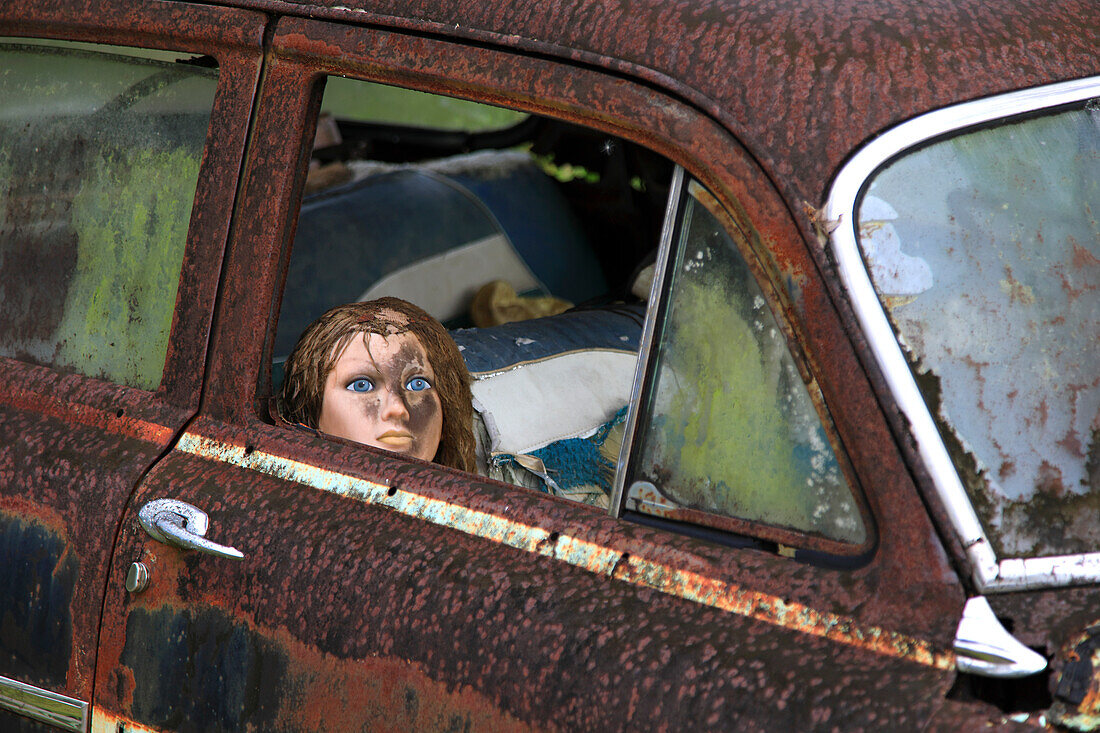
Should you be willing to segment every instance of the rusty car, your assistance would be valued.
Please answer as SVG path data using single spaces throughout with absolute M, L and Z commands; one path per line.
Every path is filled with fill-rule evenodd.
M 430 0 L 8 0 L 0 19 L 0 729 L 80 731 L 439 730 L 873 730 L 1096 729 L 1100 722 L 1100 20 L 1095 0 L 883 0 L 876 2 L 705 0 Z M 288 351 L 303 328 L 329 306 L 381 295 L 415 301 L 450 328 L 472 374 L 479 472 L 469 473 L 355 444 L 283 421 L 276 400 Z M 488 287 L 520 303 L 563 303 L 536 318 L 478 318 L 469 305 Z

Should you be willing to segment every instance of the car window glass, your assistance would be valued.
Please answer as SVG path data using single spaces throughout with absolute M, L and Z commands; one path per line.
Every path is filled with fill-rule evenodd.
M 102 46 L 0 39 L 0 210 L 0 354 L 149 390 L 159 385 L 166 354 L 185 242 L 217 77 L 217 70 L 187 62 L 183 55 Z
M 706 204 L 718 205 L 695 183 L 683 203 L 678 241 L 668 265 L 668 305 L 657 331 L 650 385 L 638 419 L 637 444 L 627 484 L 626 508 L 652 515 L 723 527 L 725 518 L 754 521 L 812 533 L 829 539 L 858 544 L 867 536 L 855 501 L 780 328 L 761 289 L 730 236 Z
M 875 175 L 859 209 L 860 245 L 873 282 L 911 364 L 919 386 L 997 554 L 1011 557 L 1064 554 L 1100 550 L 1100 530 L 1094 520 L 1100 504 L 1100 203 L 1100 107 L 1095 100 L 1088 105 L 955 136 L 901 157 Z

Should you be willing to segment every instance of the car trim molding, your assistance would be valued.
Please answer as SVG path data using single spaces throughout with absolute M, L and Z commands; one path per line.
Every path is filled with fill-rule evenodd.
M 627 468 L 633 452 L 633 446 L 640 416 L 640 399 L 649 367 L 653 341 L 655 337 L 658 307 L 647 309 L 642 333 L 626 419 L 626 425 L 614 476 L 610 505 L 610 516 L 620 518 L 623 509 Z M 660 237 L 658 251 L 647 303 L 659 304 L 666 277 L 674 233 L 678 225 L 678 214 L 682 207 L 685 176 L 685 169 L 677 163 L 672 175 Z
M 843 644 L 945 670 L 953 669 L 957 660 L 953 651 L 938 649 L 928 641 L 869 625 L 862 625 L 851 618 L 813 608 L 769 594 L 743 588 L 738 585 L 648 559 L 634 552 L 628 553 L 563 533 L 438 499 L 303 463 L 292 459 L 187 432 L 182 435 L 176 449 L 195 456 L 224 463 L 392 509 L 406 515 L 527 552 L 553 558 L 577 568 L 780 627 L 825 638 Z
M 859 250 L 856 207 L 870 178 L 883 166 L 906 151 L 941 136 L 995 120 L 1100 97 L 1100 77 L 1092 77 L 1008 93 L 948 107 L 922 115 L 889 130 L 867 143 L 841 168 L 832 185 L 823 212 L 840 275 L 861 326 L 891 392 L 910 427 L 913 440 L 952 525 L 967 554 L 973 581 L 980 592 L 999 592 L 1100 582 L 1100 552 L 1052 557 L 998 559 L 982 527 L 873 286 Z
M 6 709 L 15 713 L 65 730 L 81 732 L 85 730 L 88 703 L 44 689 L 25 684 L 9 678 L 0 676 L 0 708 Z

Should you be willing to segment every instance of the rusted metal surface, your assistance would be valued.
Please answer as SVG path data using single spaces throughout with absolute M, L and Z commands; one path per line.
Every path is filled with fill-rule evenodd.
M 622 580 L 778 626 L 831 639 L 837 642 L 945 669 L 954 668 L 953 653 L 937 650 L 926 642 L 874 627 L 862 627 L 849 617 L 824 612 L 762 592 L 750 591 L 705 575 L 656 562 L 645 555 L 627 553 L 564 533 L 550 526 L 528 526 L 502 514 L 491 514 L 391 485 L 375 483 L 239 445 L 221 442 L 189 432 L 182 435 L 176 447 L 179 451 L 355 499 L 363 503 L 387 507 L 402 514 L 574 566 L 596 574 Z M 649 547 L 651 556 L 657 548 Z
M 650 1 L 627 12 L 617 6 L 378 4 L 329 9 L 258 0 L 244 5 L 373 22 L 546 54 L 537 58 L 354 27 L 282 20 L 253 129 L 253 142 L 218 306 L 203 413 L 189 429 L 215 449 L 172 452 L 144 481 L 123 523 L 106 590 L 96 694 L 101 727 L 116 723 L 209 730 L 251 728 L 498 729 L 752 729 L 968 727 L 1004 721 L 985 706 L 958 705 L 944 699 L 952 680 L 948 650 L 964 595 L 906 468 L 845 328 L 852 321 L 819 274 L 828 267 L 820 251 L 803 243 L 790 211 L 812 246 L 812 226 L 800 204 L 820 199 L 826 177 L 853 143 L 924 105 L 968 93 L 1096 69 L 1094 24 L 1071 38 L 1058 14 L 1086 16 L 1079 4 L 1043 10 L 1024 36 L 979 6 L 923 7 L 886 22 L 886 8 L 705 5 L 694 10 Z M 578 505 L 264 423 L 267 350 L 305 172 L 321 73 L 339 73 L 475 98 L 553 115 L 623 136 L 681 162 L 711 190 L 749 236 L 795 334 L 807 344 L 804 369 L 818 382 L 879 531 L 874 554 L 862 568 L 837 571 L 747 549 L 734 550 L 611 519 Z M 211 135 L 208 151 L 222 151 L 224 181 L 200 193 L 193 227 L 211 242 L 186 270 L 175 331 L 199 334 L 171 353 L 163 388 L 172 404 L 195 404 L 220 252 L 237 171 L 223 160 L 248 127 L 232 113 L 248 102 L 257 67 L 243 51 L 232 95 L 220 96 L 234 136 Z M 240 564 L 155 544 L 136 524 L 141 503 L 162 496 L 191 502 L 211 514 L 211 537 L 246 553 Z M 4 438 L 39 434 L 51 457 L 72 461 L 71 446 L 141 461 L 50 416 L 32 426 L 18 422 L 47 401 L 48 382 L 0 420 Z M 46 548 L 81 505 L 65 493 L 64 516 L 23 519 L 24 509 L 4 494 L 4 520 L 18 515 L 20 535 Z M 137 421 L 117 427 L 115 441 L 177 426 L 137 409 Z M 76 644 L 68 690 L 88 690 L 93 652 Z M 1000 59 L 1003 49 L 1033 46 L 1032 37 L 1064 47 L 1065 56 Z M 152 585 L 138 596 L 123 591 L 126 569 L 139 558 L 152 569 Z M 39 476 L 58 463 L 34 463 L 29 449 L 0 451 L 0 460 Z M 546 57 L 603 65 L 672 91 L 665 97 L 654 88 Z M 993 27 L 969 61 L 943 52 L 948 41 L 973 50 L 972 30 Z M 52 414 L 77 415 L 87 425 L 110 424 L 110 413 L 55 407 Z M 50 577 L 66 578 L 65 550 L 57 550 Z M 71 29 L 61 2 L 43 16 Z M 132 34 L 109 31 L 105 38 L 153 39 L 158 30 Z M 355 496 L 317 489 L 308 483 L 341 484 Z M 164 19 L 191 18 L 192 6 L 178 5 Z M 121 479 L 108 501 L 121 502 L 131 484 Z M 910 40 L 898 31 L 904 22 L 926 35 Z M 103 18 L 119 18 L 126 8 L 112 3 Z M 98 490 L 109 480 L 97 472 L 89 485 Z M 64 494 L 68 474 L 49 489 Z
M 230 255 L 226 298 L 240 327 L 221 331 L 216 349 L 234 358 L 215 361 L 208 408 L 243 425 L 255 420 L 253 396 L 263 362 L 251 324 L 272 318 L 272 305 L 261 296 L 264 284 L 277 281 L 278 258 L 294 222 L 279 214 L 281 202 L 295 203 L 293 190 L 304 178 L 306 147 L 296 150 L 281 143 L 286 135 L 260 132 L 302 128 L 307 122 L 305 109 L 316 72 L 340 73 L 473 96 L 484 101 L 505 101 L 522 108 L 551 112 L 628 137 L 684 162 L 715 192 L 777 273 L 780 283 L 793 291 L 787 312 L 797 334 L 807 339 L 807 359 L 829 406 L 837 405 L 832 415 L 859 481 L 875 490 L 867 499 L 872 514 L 892 531 L 881 537 L 874 564 L 846 578 L 784 563 L 777 586 L 809 606 L 825 596 L 827 609 L 858 608 L 861 621 L 922 635 L 930 633 L 947 645 L 962 606 L 962 595 L 910 482 L 829 299 L 816 276 L 816 267 L 774 191 L 748 157 L 716 125 L 670 100 L 653 97 L 652 91 L 589 71 L 478 49 L 460 49 L 429 40 L 298 21 L 280 21 L 279 54 L 266 76 L 272 94 L 258 109 L 258 144 L 243 206 L 258 213 L 239 229 L 238 247 Z M 301 453 L 303 462 L 332 466 L 340 452 Z M 533 496 L 530 524 L 542 524 L 550 510 L 543 499 Z
M 718 0 L 667 3 L 656 0 L 628 3 L 588 0 L 561 3 L 503 2 L 478 3 L 390 0 L 323 0 L 317 3 L 245 0 L 244 4 L 288 12 L 419 30 L 602 66 L 649 81 L 693 102 L 727 126 L 763 164 L 791 202 L 822 200 L 827 179 L 853 148 L 876 132 L 921 112 L 957 101 L 1100 72 L 1095 50 L 1100 34 L 1094 6 L 1089 0 L 1005 2 L 853 3 L 812 0 L 789 3 Z
M 414 667 L 448 690 L 473 690 L 482 715 L 494 708 L 537 727 L 623 727 L 625 720 L 676 721 L 668 725 L 749 723 L 752 693 L 777 701 L 770 720 L 801 725 L 830 713 L 821 701 L 835 694 L 832 684 L 878 687 L 884 664 L 910 669 L 938 694 L 904 681 L 872 707 L 897 705 L 889 715 L 903 721 L 928 717 L 931 707 L 913 707 L 906 694 L 936 708 L 952 675 L 933 670 L 944 661 L 964 599 L 895 452 L 882 453 L 890 437 L 857 369 L 842 329 L 780 199 L 751 161 L 715 125 L 667 99 L 656 105 L 651 91 L 590 72 L 474 49 L 460 53 L 425 39 L 386 36 L 357 29 L 289 23 L 278 43 L 282 50 L 268 71 L 242 207 L 256 215 L 242 218 L 230 257 L 219 325 L 204 411 L 246 427 L 231 429 L 203 421 L 195 433 L 247 448 L 410 492 L 462 514 L 478 513 L 539 530 L 526 540 L 568 537 L 573 548 L 614 548 L 612 556 L 639 556 L 648 562 L 622 590 L 636 611 L 628 617 L 593 617 L 594 609 L 626 602 L 596 592 L 618 582 L 587 569 L 607 551 L 566 553 L 584 568 L 405 517 L 388 535 L 361 530 L 377 543 L 355 554 L 335 529 L 339 522 L 375 516 L 380 508 L 338 509 L 303 487 L 270 478 L 249 490 L 249 502 L 223 514 L 227 526 L 265 521 L 271 497 L 290 491 L 277 505 L 298 507 L 314 541 L 347 546 L 357 586 L 397 604 L 376 606 L 337 573 L 307 585 L 311 592 L 335 582 L 345 603 L 368 603 L 367 618 L 388 617 L 389 630 L 374 642 L 374 631 L 331 612 L 281 598 L 283 589 L 314 573 L 302 564 L 284 563 L 290 551 L 260 554 L 265 570 L 245 564 L 240 578 L 205 577 L 183 586 L 178 604 L 238 585 L 246 576 L 255 593 L 271 594 L 266 610 L 232 611 L 265 640 L 305 627 L 315 611 L 328 621 L 327 633 L 363 650 L 345 673 L 360 681 L 371 660 Z M 254 325 L 273 322 L 277 314 L 266 292 L 278 283 L 292 224 L 309 149 L 285 144 L 285 139 L 309 140 L 317 71 L 355 75 L 516 105 L 603 127 L 686 162 L 753 236 L 751 241 L 791 295 L 795 329 L 841 350 L 820 367 L 816 348 L 809 355 L 812 372 L 839 375 L 821 383 L 828 402 L 839 398 L 854 406 L 837 425 L 862 480 L 876 482 L 868 504 L 894 531 L 881 538 L 873 563 L 857 571 L 840 573 L 749 550 L 739 553 L 608 519 L 580 507 L 427 466 L 399 463 L 369 451 L 274 428 L 256 420 L 266 409 L 265 393 L 255 394 L 265 360 Z M 175 458 L 159 483 L 174 493 L 197 482 L 212 500 L 223 493 L 217 468 Z M 660 640 L 641 647 L 668 650 L 651 659 L 633 648 L 608 655 L 597 640 L 634 638 L 632 623 L 658 626 Z M 99 692 L 119 695 L 108 707 L 133 717 L 132 672 L 120 661 L 118 675 Z M 528 615 L 528 597 L 562 594 L 553 603 L 557 619 L 514 629 L 507 620 Z M 422 577 L 425 563 L 406 559 L 405 541 L 432 546 L 432 564 L 445 567 L 448 583 Z M 693 682 L 674 691 L 665 656 L 681 648 L 696 650 L 681 663 Z M 453 704 L 426 683 L 413 696 L 443 710 Z M 397 620 L 412 601 L 432 607 L 430 621 Z M 360 716 L 380 715 L 388 703 L 364 692 Z M 515 656 L 515 633 L 523 636 L 526 679 L 507 661 Z M 621 665 L 603 666 L 609 656 L 631 659 L 631 684 L 623 688 Z M 481 646 L 486 627 L 505 633 L 488 656 Z M 587 613 L 586 626 L 574 636 L 567 617 Z M 299 642 L 334 655 L 311 631 Z M 216 537 L 251 556 L 248 548 L 231 533 Z M 753 671 L 751 683 L 740 677 L 742 651 Z M 477 592 L 489 593 L 489 600 L 449 603 Z M 393 639 L 420 638 L 416 654 Z M 476 573 L 465 571 L 471 553 L 484 563 Z M 364 577 L 363 564 L 386 564 L 385 570 Z M 695 636 L 706 637 L 720 659 L 712 659 Z M 219 527 L 216 502 L 200 501 Z M 833 660 L 857 654 L 853 669 Z M 122 638 L 105 645 L 121 658 Z M 691 609 L 683 620 L 666 605 Z M 908 659 L 908 655 L 934 662 L 931 669 Z M 595 674 L 601 687 L 591 691 L 586 680 Z M 871 725 L 861 718 L 848 721 L 857 728 Z M 141 551 L 118 555 L 126 564 Z M 619 560 L 618 574 L 635 567 Z M 455 646 L 450 639 L 479 640 Z M 222 608 L 230 597 L 210 601 Z M 677 591 L 656 593 L 649 585 Z M 155 603 L 147 594 L 134 602 Z
M 873 631 L 762 593 L 730 593 L 732 571 L 697 543 L 609 519 L 586 508 L 366 450 L 352 458 L 347 474 L 387 474 L 393 497 L 382 481 L 352 481 L 273 458 L 314 453 L 303 436 L 272 428 L 249 435 L 200 419 L 189 444 L 218 459 L 175 451 L 150 474 L 136 503 L 167 494 L 200 507 L 211 515 L 211 535 L 245 552 L 240 564 L 159 546 L 128 519 L 111 577 L 120 581 L 130 562 L 139 558 L 151 568 L 151 584 L 143 594 L 108 593 L 104 648 L 110 651 L 97 692 L 98 703 L 147 725 L 169 725 L 179 713 L 202 728 L 321 726 L 376 719 L 398 727 L 441 727 L 454 718 L 515 729 L 755 727 L 754 719 L 804 728 L 827 723 L 846 729 L 870 728 L 884 718 L 912 728 L 936 711 L 952 678 L 936 667 L 950 661 L 941 651 L 922 658 L 919 645 Z M 204 677 L 179 677 L 188 657 L 268 671 L 271 679 L 215 704 L 200 693 Z M 375 503 L 287 481 L 287 477 L 360 487 Z M 791 562 L 748 551 L 737 558 L 762 577 Z M 868 704 L 839 710 L 830 701 L 852 688 L 875 692 Z M 437 711 L 426 719 L 395 719 L 394 700 L 415 700 L 414 710 Z M 336 682 L 350 690 L 344 706 L 306 706 L 312 694 L 331 701 Z M 470 508 L 485 515 L 460 531 L 447 525 L 471 519 Z M 181 632 L 197 646 L 188 651 L 170 642 Z M 572 554 L 556 549 L 562 544 L 604 550 Z M 554 542 L 533 535 L 561 527 Z M 538 528 L 520 532 L 518 524 L 538 518 Z M 240 639 L 216 650 L 213 638 Z M 224 462 L 251 465 L 252 455 L 261 472 Z
M 0 361 L 0 519 L 7 556 L 0 564 L 5 597 L 0 600 L 0 674 L 84 700 L 90 700 L 97 652 L 96 641 L 110 554 L 125 503 L 141 475 L 165 450 L 198 403 L 209 324 L 255 82 L 259 74 L 262 15 L 151 2 L 138 7 L 111 1 L 75 7 L 68 3 L 10 2 L 0 10 L 0 34 L 158 47 L 217 56 L 225 80 L 215 100 L 211 128 L 223 131 L 209 138 L 192 219 L 172 342 L 158 393 L 143 392 L 4 359 Z M 30 270 L 24 275 L 50 282 L 49 274 Z
M 150 400 L 148 394 L 3 360 L 4 383 L 0 388 L 0 524 L 5 556 L 0 564 L 5 579 L 0 607 L 0 669 L 5 676 L 85 700 L 90 699 L 103 588 L 118 520 L 137 478 L 168 445 L 175 427 L 182 425 L 186 412 Z
M 298 642 L 325 655 L 415 668 L 448 690 L 473 690 L 484 714 L 491 707 L 538 727 L 585 728 L 644 720 L 653 726 L 751 725 L 753 700 L 776 700 L 763 718 L 810 728 L 834 715 L 823 701 L 845 690 L 876 698 L 865 714 L 916 724 L 941 707 L 952 676 L 907 659 L 920 648 L 932 650 L 927 659 L 944 661 L 964 599 L 957 579 L 940 546 L 818 271 L 815 255 L 801 241 L 782 199 L 753 161 L 714 123 L 654 91 L 588 70 L 477 48 L 459 48 L 428 39 L 282 19 L 257 118 L 242 207 L 255 215 L 241 220 L 229 255 L 226 286 L 204 411 L 239 427 L 202 420 L 190 432 L 245 449 L 234 455 L 268 454 L 412 494 L 435 507 L 455 507 L 455 515 L 497 517 L 536 531 L 519 536 L 540 549 L 527 551 L 445 527 L 266 476 L 261 481 L 238 478 L 242 499 L 212 461 L 173 455 L 153 484 L 210 512 L 215 525 L 228 528 L 217 538 L 246 552 L 240 571 L 189 559 L 187 581 L 169 580 L 179 596 L 108 600 L 119 615 L 132 603 L 177 609 L 177 616 L 215 605 L 269 640 L 293 630 Z M 321 73 L 334 73 L 454 94 L 558 116 L 634 140 L 685 164 L 712 191 L 743 229 L 783 297 L 780 301 L 796 335 L 807 340 L 806 371 L 817 379 L 875 520 L 886 528 L 867 566 L 837 572 L 763 553 L 731 550 L 609 519 L 582 507 L 417 463 L 401 463 L 373 452 L 263 424 L 267 394 L 256 392 L 267 357 L 256 339 L 257 325 L 276 321 L 277 305 L 265 295 L 282 278 L 304 171 Z M 566 553 L 576 565 L 545 556 L 564 536 L 573 548 L 609 548 L 621 556 L 616 573 L 627 574 L 632 556 L 649 562 L 625 583 L 596 572 L 605 551 Z M 121 659 L 122 638 L 107 645 L 119 654 L 118 673 L 100 691 L 118 695 L 111 708 L 133 717 L 135 674 Z M 310 547 L 272 550 L 281 526 Z M 365 692 L 364 716 L 389 704 Z M 304 526 L 280 525 L 274 515 L 291 510 Z M 342 603 L 357 604 L 371 624 L 348 617 Z M 873 727 L 862 711 L 838 725 Z M 250 554 L 248 534 L 260 543 L 263 571 Z M 420 688 L 414 697 L 449 705 L 438 693 Z M 117 559 L 122 564 L 147 552 L 136 545 Z M 890 633 L 871 639 L 851 630 L 874 628 Z M 233 591 L 246 577 L 249 589 L 243 598 Z M 310 628 L 316 612 L 327 627 Z M 492 534 L 492 522 L 474 524 Z M 346 521 L 366 527 L 340 530 Z
M 1043 714 L 1033 714 L 1023 713 L 990 715 L 988 706 L 976 703 L 953 703 L 941 707 L 923 730 L 929 733 L 973 731 L 1003 731 L 1019 733 L 1050 729 L 1050 718 Z
M 979 3 L 860 5 L 806 2 L 794 7 L 720 2 L 688 5 L 632 4 L 629 14 L 618 5 L 597 2 L 548 7 L 482 6 L 471 10 L 452 3 L 408 6 L 399 2 L 309 4 L 309 15 L 420 30 L 589 63 L 650 81 L 700 106 L 733 131 L 764 167 L 796 219 L 807 242 L 814 244 L 819 223 L 809 203 L 822 200 L 830 173 L 859 143 L 898 121 L 940 105 L 1020 87 L 1100 72 L 1094 48 L 1100 31 L 1087 3 L 1013 3 L 1001 8 Z M 865 370 L 881 395 L 888 395 L 835 280 L 826 278 L 826 290 L 832 292 L 862 362 L 850 362 L 853 369 Z M 288 13 L 303 12 L 307 4 L 256 0 L 257 5 Z M 795 238 L 764 239 L 777 250 L 772 255 L 789 267 L 786 249 Z M 807 271 L 788 269 L 783 274 L 795 293 Z M 820 248 L 810 247 L 813 264 L 827 273 L 831 268 Z M 906 440 L 903 420 L 888 411 L 896 435 Z M 940 514 L 939 499 L 930 492 L 924 498 L 933 513 Z M 952 538 L 944 538 L 958 561 L 963 555 Z M 607 18 L 608 24 L 569 21 L 594 17 Z M 546 90 L 559 82 L 550 74 L 539 87 Z M 814 322 L 819 314 L 804 310 L 805 322 Z M 692 57 L 706 57 L 706 63 L 692 63 Z M 596 107 L 607 100 L 589 100 Z M 821 384 L 827 394 L 834 385 Z
M 1094 623 L 1090 624 L 1081 632 L 1069 639 L 1059 655 L 1064 662 L 1059 680 L 1054 692 L 1055 702 L 1051 709 L 1051 716 L 1055 722 L 1072 730 L 1087 731 L 1100 729 L 1100 618 Z

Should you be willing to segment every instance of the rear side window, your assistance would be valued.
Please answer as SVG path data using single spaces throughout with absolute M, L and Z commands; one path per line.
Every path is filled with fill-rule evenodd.
M 859 208 L 860 247 L 876 290 L 910 362 L 917 383 L 998 556 L 1023 557 L 1070 554 L 1100 550 L 1100 530 L 1095 520 L 1100 503 L 1100 144 L 1100 102 L 1094 100 L 1065 109 L 955 136 L 909 153 L 884 167 L 873 178 Z
M 184 249 L 218 72 L 183 55 L 91 45 L 0 39 L 0 220 L 0 355 L 152 391 L 159 385 L 166 355 Z

